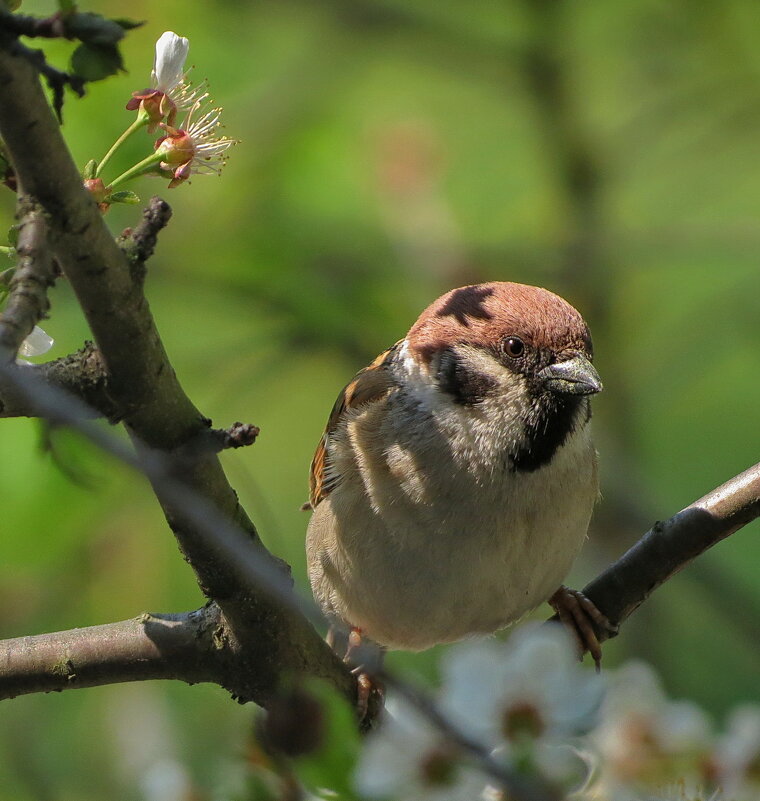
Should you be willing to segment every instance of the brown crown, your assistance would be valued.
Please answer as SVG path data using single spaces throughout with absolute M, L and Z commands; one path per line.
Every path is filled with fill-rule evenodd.
M 591 355 L 592 350 L 590 334 L 579 312 L 559 296 L 545 289 L 511 282 L 491 282 L 454 289 L 440 297 L 424 310 L 409 332 L 407 339 L 413 354 L 426 362 L 438 351 L 455 343 L 463 343 L 493 348 L 504 336 L 513 335 L 538 348 L 547 348 L 557 353 L 567 350 L 577 350 Z

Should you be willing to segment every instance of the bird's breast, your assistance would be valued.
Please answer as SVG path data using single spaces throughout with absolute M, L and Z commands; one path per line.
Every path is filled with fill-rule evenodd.
M 350 421 L 333 455 L 343 480 L 313 513 L 308 535 L 309 571 L 315 594 L 325 611 L 363 629 L 370 637 L 387 646 L 417 650 L 504 627 L 547 599 L 564 579 L 584 539 L 597 494 L 596 457 L 587 424 L 572 432 L 548 464 L 528 473 L 511 470 L 497 436 L 479 431 L 477 426 L 460 427 L 452 450 L 452 433 L 435 426 L 387 428 L 394 420 L 386 414 L 375 419 L 371 407 Z

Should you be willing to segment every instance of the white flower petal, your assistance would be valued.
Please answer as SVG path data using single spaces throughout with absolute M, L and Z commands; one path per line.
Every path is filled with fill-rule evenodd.
M 505 714 L 512 708 L 527 705 L 534 708 L 544 727 L 543 738 L 552 739 L 561 738 L 585 731 L 593 724 L 604 693 L 604 685 L 600 677 L 578 664 L 571 638 L 562 627 L 528 625 L 514 632 L 506 644 L 493 640 L 462 645 L 450 652 L 443 665 L 443 684 L 442 707 L 452 721 L 471 736 L 493 748 L 503 744 Z
M 19 355 L 23 357 L 29 357 L 38 356 L 43 354 L 50 350 L 55 341 L 49 336 L 40 327 L 36 326 L 30 334 L 23 342 L 19 350 Z
M 425 752 L 434 746 L 440 738 L 431 725 L 402 698 L 389 694 L 381 724 L 377 730 L 371 733 L 368 737 L 357 767 L 356 784 L 362 795 L 372 798 L 388 796 L 400 789 L 413 783 L 418 772 L 418 764 Z
M 154 88 L 168 94 L 184 80 L 184 67 L 189 51 L 189 40 L 170 31 L 166 31 L 157 41 L 152 77 Z
M 423 763 L 429 756 L 445 747 L 442 735 L 416 710 L 406 700 L 390 693 L 387 700 L 384 715 L 379 728 L 368 736 L 358 762 L 355 777 L 355 784 L 361 795 L 367 798 L 384 798 L 393 797 L 395 801 L 478 801 L 486 787 L 488 781 L 482 773 L 464 764 L 453 765 L 454 773 L 450 784 L 430 784 L 424 781 Z
M 716 747 L 715 754 L 722 784 L 728 797 L 729 792 L 738 797 L 756 798 L 759 783 L 756 776 L 746 776 L 749 767 L 755 764 L 760 756 L 760 707 L 753 704 L 745 704 L 735 709 L 729 719 L 726 733 L 719 740 Z
M 711 738 L 711 727 L 706 713 L 697 705 L 689 701 L 675 701 L 669 703 L 663 708 L 658 727 L 658 734 L 665 749 L 669 752 L 674 753 L 707 747 Z

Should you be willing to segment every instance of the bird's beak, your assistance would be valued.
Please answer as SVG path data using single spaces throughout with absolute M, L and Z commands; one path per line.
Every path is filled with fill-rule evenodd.
M 552 392 L 575 395 L 588 395 L 600 392 L 603 388 L 599 375 L 589 360 L 583 355 L 576 355 L 570 359 L 552 364 L 540 371 L 538 375 L 543 381 L 545 387 Z

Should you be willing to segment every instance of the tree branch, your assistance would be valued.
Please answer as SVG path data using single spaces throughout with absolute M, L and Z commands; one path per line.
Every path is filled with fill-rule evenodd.
M 141 222 L 134 230 L 128 229 L 124 231 L 119 239 L 119 245 L 126 256 L 132 268 L 132 274 L 135 279 L 142 280 L 145 274 L 145 263 L 153 255 L 157 242 L 158 233 L 170 222 L 172 212 L 168 203 L 155 195 L 151 200 L 148 207 L 143 212 L 143 218 Z
M 220 609 L 212 605 L 196 611 L 178 615 L 160 615 L 144 614 L 130 620 L 54 633 L 8 639 L 0 642 L 0 701 L 29 693 L 58 691 L 149 679 L 176 679 L 191 683 L 214 681 L 221 677 L 220 662 L 216 654 L 224 647 L 224 641 L 214 639 L 220 624 Z
M 52 247 L 79 300 L 109 373 L 109 391 L 123 414 L 123 420 L 132 437 L 153 449 L 171 451 L 194 440 L 208 425 L 208 419 L 197 410 L 183 390 L 165 352 L 142 287 L 126 257 L 114 241 L 71 158 L 32 67 L 0 48 L 0 129 L 23 187 L 37 198 L 49 217 Z M 185 555 L 192 566 L 206 595 L 218 599 L 229 597 L 242 590 L 229 568 L 209 553 L 205 540 L 190 526 L 180 525 L 181 511 L 166 503 L 157 489 L 157 495 Z M 200 494 L 213 500 L 220 511 L 249 533 L 262 550 L 262 558 L 280 562 L 266 552 L 215 457 L 207 454 L 192 461 L 184 460 L 184 477 Z
M 80 302 L 107 368 L 109 393 L 123 416 L 124 424 L 138 448 L 171 453 L 194 442 L 208 427 L 209 421 L 195 408 L 183 390 L 168 359 L 143 292 L 141 277 L 112 237 L 73 162 L 42 91 L 36 71 L 23 59 L 0 44 L 0 130 L 23 188 L 37 199 L 48 219 L 51 245 Z M 264 548 L 250 519 L 239 504 L 215 454 L 204 449 L 176 464 L 184 491 L 178 491 L 177 482 L 151 479 L 164 513 L 204 592 L 220 604 L 228 637 L 238 643 L 238 695 L 265 705 L 285 672 L 296 670 L 326 677 L 351 698 L 355 693 L 355 682 L 303 616 L 276 599 L 258 585 L 241 580 L 241 572 L 199 522 L 199 515 L 186 511 L 193 502 L 247 533 L 260 564 L 285 576 L 289 568 Z
M 47 288 L 54 283 L 53 262 L 47 246 L 47 224 L 43 211 L 31 198 L 20 195 L 18 201 L 19 236 L 17 249 L 20 259 L 11 280 L 9 297 L 0 319 L 0 359 L 7 361 L 14 360 L 23 341 L 32 331 L 35 325 L 45 316 L 48 309 Z
M 657 523 L 631 548 L 585 587 L 583 592 L 607 617 L 613 627 L 617 628 L 661 585 L 698 556 L 748 523 L 760 517 L 760 462 L 743 472 L 688 506 L 666 521 Z M 601 641 L 609 638 L 609 633 L 597 629 L 597 635 Z
M 109 379 L 101 353 L 91 342 L 86 342 L 84 346 L 77 352 L 43 364 L 33 365 L 20 365 L 19 369 L 24 373 L 37 377 L 50 386 L 64 390 L 78 398 L 87 405 L 91 417 L 103 416 L 114 422 L 120 418 L 120 410 L 109 392 Z M 0 418 L 23 417 L 35 417 L 40 412 L 34 403 L 29 403 L 25 395 L 17 390 L 14 384 L 0 374 Z

